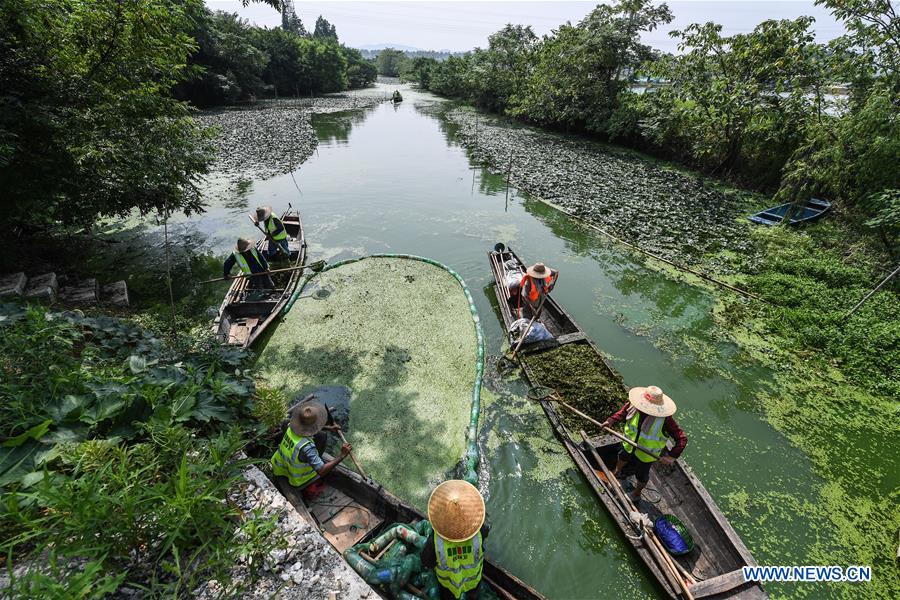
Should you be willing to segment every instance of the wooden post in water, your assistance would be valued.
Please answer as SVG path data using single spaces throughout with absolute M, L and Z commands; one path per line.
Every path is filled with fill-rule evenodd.
M 512 166 L 513 152 L 511 147 L 507 174 L 506 183 L 505 211 L 508 212 L 508 203 L 510 182 L 511 168 Z
M 172 330 L 173 336 L 177 335 L 177 326 L 176 313 L 172 285 L 170 261 L 169 243 L 167 225 L 168 215 L 163 219 L 166 263 L 168 289 L 170 298 L 170 303 L 172 314 Z

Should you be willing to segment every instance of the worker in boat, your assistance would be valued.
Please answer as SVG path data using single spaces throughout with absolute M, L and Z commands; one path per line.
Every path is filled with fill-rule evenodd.
M 270 268 L 265 256 L 260 254 L 251 240 L 244 238 L 239 238 L 234 251 L 224 262 L 223 277 L 229 280 L 231 271 L 236 263 L 243 274 L 260 273 L 266 273 Z M 275 287 L 269 274 L 250 277 L 250 287 L 260 289 L 267 288 L 271 289 Z
M 552 290 L 558 278 L 558 271 L 549 268 L 539 261 L 527 269 L 519 284 L 518 316 L 523 319 L 523 302 L 530 309 L 531 315 L 535 314 L 542 302 L 541 298 L 547 296 Z
M 607 428 L 624 421 L 624 435 L 654 453 L 648 454 L 625 442 L 621 442 L 614 473 L 617 477 L 626 477 L 634 473 L 637 482 L 630 495 L 635 504 L 639 502 L 641 494 L 649 479 L 651 467 L 656 463 L 668 466 L 672 465 L 682 453 L 689 440 L 672 415 L 676 412 L 676 403 L 656 386 L 632 388 L 629 392 L 629 401 L 618 411 L 603 423 Z M 671 450 L 667 450 L 667 442 L 670 438 L 676 441 Z
M 485 521 L 485 506 L 483 498 L 475 486 L 465 480 L 448 480 L 437 486 L 432 493 L 428 503 L 428 517 L 434 530 L 426 541 L 421 554 L 422 565 L 426 568 L 433 568 L 440 586 L 440 596 L 442 600 L 458 600 L 462 598 L 479 598 L 484 558 L 484 542 L 489 532 L 489 527 Z
M 267 234 L 268 242 L 268 246 L 266 254 L 270 260 L 280 257 L 285 258 L 289 258 L 288 234 L 282 220 L 273 214 L 271 206 L 261 206 L 256 208 L 256 219 L 253 220 L 258 224 L 262 226 L 263 231 Z M 283 252 L 278 249 L 279 246 Z
M 328 474 L 349 455 L 352 448 L 349 443 L 344 443 L 338 456 L 326 463 L 322 458 L 326 440 L 325 430 L 338 430 L 339 424 L 328 424 L 328 412 L 324 404 L 315 400 L 315 395 L 310 395 L 292 409 L 288 426 L 277 450 L 270 460 L 274 475 L 286 477 L 290 485 L 306 490 L 319 479 Z

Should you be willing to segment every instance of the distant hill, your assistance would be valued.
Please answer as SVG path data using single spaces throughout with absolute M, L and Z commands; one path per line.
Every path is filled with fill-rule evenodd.
M 378 51 L 387 48 L 391 48 L 407 52 L 423 51 L 423 49 L 399 44 L 381 43 L 383 44 L 369 44 L 356 47 L 362 51 Z

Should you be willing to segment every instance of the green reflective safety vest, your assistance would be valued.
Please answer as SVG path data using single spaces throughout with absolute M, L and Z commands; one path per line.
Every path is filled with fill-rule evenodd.
M 266 221 L 266 230 L 270 235 L 274 241 L 280 241 L 288 238 L 288 234 L 284 225 L 281 221 L 281 232 L 275 233 L 277 228 L 276 223 L 276 218 L 274 215 L 269 217 Z
M 645 416 L 639 432 L 638 427 L 641 413 L 632 407 L 627 414 L 624 430 L 625 436 L 648 449 L 654 451 L 652 456 L 623 441 L 623 446 L 626 452 L 633 453 L 643 462 L 653 462 L 658 460 L 666 446 L 668 436 L 664 431 L 664 424 L 667 417 L 653 417 L 649 415 Z
M 439 583 L 453 594 L 455 598 L 460 598 L 463 593 L 475 589 L 481 581 L 484 558 L 482 537 L 480 531 L 472 539 L 461 542 L 452 542 L 445 540 L 435 532 L 434 536 L 436 556 L 436 565 L 434 571 Z
M 251 267 L 246 259 L 241 252 L 235 251 L 234 250 L 233 255 L 239 267 L 244 274 L 248 274 L 252 273 Z M 251 254 L 256 261 L 258 265 L 262 266 L 262 262 L 256 248 L 250 248 Z
M 309 438 L 298 436 L 288 427 L 278 449 L 270 460 L 275 476 L 286 476 L 291 486 L 303 486 L 311 481 L 316 477 L 317 473 L 311 465 L 302 461 L 299 457 L 300 450 L 305 446 L 314 442 Z

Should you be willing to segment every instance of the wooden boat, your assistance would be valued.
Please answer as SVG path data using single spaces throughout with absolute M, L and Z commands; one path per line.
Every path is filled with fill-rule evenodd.
M 796 225 L 801 223 L 814 221 L 822 217 L 831 207 L 831 203 L 827 201 L 810 197 L 802 207 L 795 209 L 790 218 L 789 225 Z M 766 225 L 777 225 L 783 222 L 785 216 L 792 209 L 793 203 L 785 203 L 759 212 L 747 218 L 756 223 Z
M 694 598 L 738 598 L 746 600 L 768 597 L 762 587 L 756 582 L 744 582 L 741 567 L 757 565 L 751 554 L 707 491 L 682 459 L 678 459 L 670 470 L 662 474 L 653 468 L 647 489 L 657 491 L 661 499 L 655 503 L 642 499 L 638 508 L 653 519 L 664 514 L 673 514 L 686 525 L 696 543 L 694 550 L 684 556 L 671 557 L 698 581 L 689 588 Z M 555 404 L 543 399 L 540 403 L 548 418 L 554 431 L 597 496 L 639 556 L 670 598 L 684 598 L 683 591 L 670 582 L 658 564 L 645 540 L 637 536 L 626 513 L 621 510 L 610 485 L 598 472 L 590 449 L 579 437 L 577 441 L 563 422 Z M 594 351 L 611 378 L 621 383 L 623 404 L 628 392 L 621 377 L 581 328 L 553 297 L 548 296 L 538 320 L 557 338 L 550 346 L 547 341 L 522 345 L 520 355 L 525 374 L 533 386 L 540 386 L 528 364 L 529 355 L 551 347 L 569 343 L 586 344 Z M 495 281 L 495 292 L 507 331 L 517 316 L 517 300 L 504 285 L 508 271 L 521 270 L 524 274 L 525 264 L 513 251 L 499 244 L 488 254 Z M 591 443 L 606 464 L 614 466 L 618 440 L 609 435 L 591 439 Z
M 234 280 L 225 296 L 213 325 L 217 340 L 225 344 L 245 348 L 251 347 L 269 325 L 276 320 L 281 310 L 295 289 L 302 275 L 302 270 L 298 269 L 290 272 L 276 274 L 272 276 L 277 288 L 273 290 L 253 290 L 249 288 L 250 278 L 239 278 Z M 305 265 L 307 250 L 302 221 L 298 211 L 290 208 L 280 216 L 288 234 L 288 244 L 290 257 L 288 266 L 298 267 Z M 268 245 L 268 241 L 264 238 L 257 242 L 256 247 L 261 254 Z
M 288 484 L 284 477 L 276 477 L 276 483 L 284 495 L 307 520 L 319 529 L 336 550 L 341 553 L 356 544 L 372 540 L 386 527 L 394 523 L 414 523 L 427 518 L 424 514 L 406 504 L 381 486 L 364 479 L 355 472 L 339 465 L 321 481 L 326 487 L 315 499 L 307 504 L 298 490 Z M 483 568 L 483 580 L 493 588 L 499 598 L 509 600 L 543 600 L 542 595 L 486 557 Z M 489 552 L 492 539 L 488 538 L 487 547 Z

